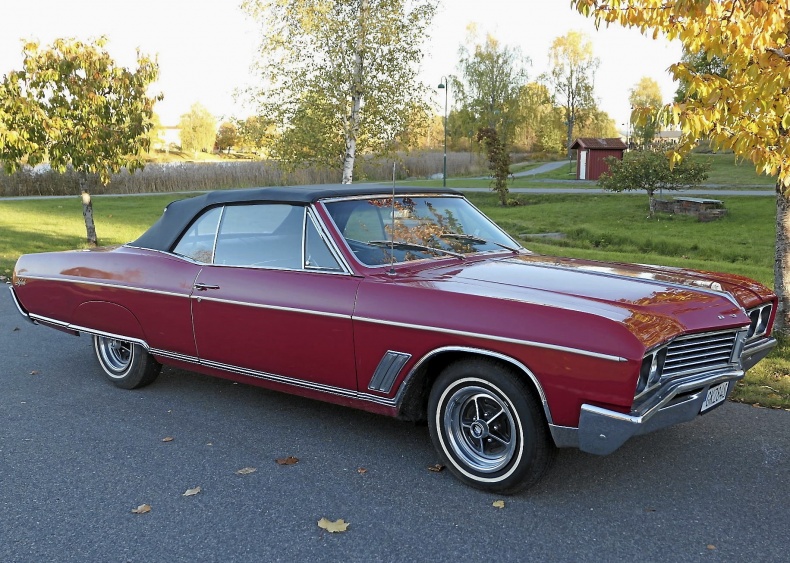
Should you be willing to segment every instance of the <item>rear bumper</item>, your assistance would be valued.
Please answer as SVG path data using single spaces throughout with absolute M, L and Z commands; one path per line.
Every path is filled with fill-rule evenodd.
M 736 382 L 744 377 L 745 372 L 770 353 L 778 342 L 773 338 L 763 338 L 745 346 L 740 359 L 740 369 L 729 368 L 678 379 L 667 384 L 633 412 L 626 414 L 588 404 L 582 404 L 578 428 L 549 425 L 557 447 L 576 447 L 586 452 L 602 455 L 612 453 L 625 443 L 629 438 L 692 420 L 701 414 L 701 409 L 711 387 L 728 381 L 727 398 L 732 392 Z

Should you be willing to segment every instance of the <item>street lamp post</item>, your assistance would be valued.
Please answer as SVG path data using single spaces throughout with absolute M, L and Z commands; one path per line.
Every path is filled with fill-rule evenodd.
M 443 168 L 443 187 L 446 187 L 447 171 L 447 108 L 449 85 L 446 77 L 443 76 L 438 88 L 445 90 L 444 122 L 444 145 Z

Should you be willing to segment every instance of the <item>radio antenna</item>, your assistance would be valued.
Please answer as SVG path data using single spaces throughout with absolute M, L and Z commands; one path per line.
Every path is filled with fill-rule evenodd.
M 390 268 L 389 275 L 395 275 L 394 264 L 394 244 L 395 222 L 395 181 L 396 163 L 393 161 L 392 176 L 392 189 L 391 212 L 391 222 L 390 243 L 391 247 L 390 260 Z

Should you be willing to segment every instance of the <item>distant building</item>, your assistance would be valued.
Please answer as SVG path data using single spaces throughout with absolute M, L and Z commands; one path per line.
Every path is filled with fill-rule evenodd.
M 601 174 L 609 169 L 605 159 L 611 156 L 622 160 L 624 152 L 628 146 L 619 138 L 578 138 L 570 148 L 577 150 L 577 172 L 576 179 L 585 180 L 597 180 Z

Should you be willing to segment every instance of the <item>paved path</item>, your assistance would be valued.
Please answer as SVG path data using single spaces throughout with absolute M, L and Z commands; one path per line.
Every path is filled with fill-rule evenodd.
M 155 384 L 137 391 L 118 390 L 101 377 L 88 340 L 26 323 L 15 310 L 6 287 L 0 283 L 0 560 L 4 563 L 71 562 L 249 562 L 254 561 L 367 562 L 543 561 L 560 562 L 786 562 L 790 511 L 790 413 L 729 403 L 690 423 L 634 439 L 610 456 L 600 457 L 562 449 L 550 474 L 531 491 L 505 499 L 503 510 L 491 506 L 499 497 L 463 486 L 446 471 L 437 474 L 426 469 L 438 461 L 425 427 L 166 367 Z M 350 521 L 348 532 L 330 535 L 316 526 L 320 517 Z M 300 458 L 295 466 L 278 466 L 273 460 L 290 455 Z M 146 502 L 152 512 L 137 516 L 130 511 Z M 203 490 L 192 498 L 181 495 L 196 485 Z M 256 472 L 239 476 L 237 469 L 255 466 Z
M 567 165 L 567 161 L 556 161 L 554 162 L 550 162 L 544 163 L 534 168 L 516 173 L 513 174 L 514 177 L 526 177 L 549 172 Z

